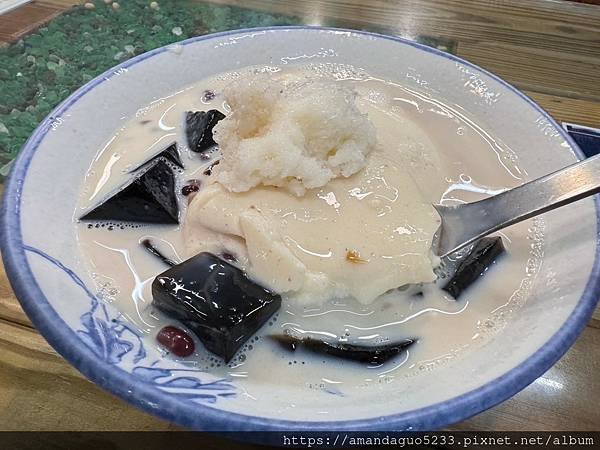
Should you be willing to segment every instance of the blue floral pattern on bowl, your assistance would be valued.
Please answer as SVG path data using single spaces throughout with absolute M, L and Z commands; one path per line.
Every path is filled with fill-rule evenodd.
M 139 377 L 140 381 L 154 384 L 157 388 L 175 395 L 183 401 L 215 403 L 218 399 L 231 397 L 235 396 L 237 391 L 233 384 L 227 380 L 217 378 L 197 369 L 173 369 L 158 367 L 160 360 L 148 361 L 148 354 L 144 347 L 144 342 L 136 330 L 121 319 L 120 314 L 116 317 L 111 317 L 108 309 L 101 299 L 90 290 L 76 273 L 58 260 L 43 251 L 31 246 L 23 246 L 26 251 L 38 255 L 47 261 L 55 268 L 62 271 L 78 286 L 83 290 L 89 301 L 89 311 L 81 315 L 80 319 L 81 327 L 75 331 L 83 342 L 102 360 L 109 364 L 121 364 L 125 358 L 131 358 L 133 363 L 131 373 Z

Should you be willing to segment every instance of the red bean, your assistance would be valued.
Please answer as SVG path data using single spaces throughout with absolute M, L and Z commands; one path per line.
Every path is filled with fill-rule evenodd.
M 184 186 L 181 191 L 182 193 L 182 195 L 187 196 L 195 192 L 198 192 L 200 188 L 199 184 L 190 184 Z
M 179 357 L 186 357 L 191 355 L 194 351 L 195 347 L 193 339 L 184 331 L 174 326 L 166 326 L 159 331 L 156 338 L 159 343 L 173 354 Z

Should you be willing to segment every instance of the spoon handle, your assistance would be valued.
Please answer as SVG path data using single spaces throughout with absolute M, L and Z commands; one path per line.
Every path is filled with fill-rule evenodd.
M 437 255 L 444 256 L 457 250 L 484 236 L 513 224 L 600 192 L 600 154 L 535 180 L 480 201 L 454 206 L 433 205 L 441 217 L 442 222 L 437 234 Z

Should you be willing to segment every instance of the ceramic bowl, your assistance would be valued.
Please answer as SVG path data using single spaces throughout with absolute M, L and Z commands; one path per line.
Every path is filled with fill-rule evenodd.
M 208 373 L 191 370 L 168 359 L 158 357 L 156 348 L 148 348 L 112 307 L 98 300 L 90 275 L 83 269 L 82 254 L 77 243 L 73 215 L 83 179 L 95 155 L 116 129 L 142 105 L 217 73 L 257 64 L 296 64 L 306 62 L 347 64 L 441 98 L 461 108 L 468 116 L 486 123 L 490 132 L 513 150 L 527 174 L 522 180 L 533 179 L 576 161 L 582 156 L 570 138 L 538 105 L 501 79 L 455 56 L 399 38 L 341 29 L 289 27 L 240 30 L 198 37 L 137 56 L 99 76 L 72 94 L 43 121 L 20 153 L 5 189 L 1 221 L 3 258 L 10 281 L 26 313 L 48 342 L 81 372 L 96 383 L 142 409 L 183 426 L 204 430 L 412 430 L 440 428 L 467 418 L 514 395 L 550 368 L 575 340 L 593 311 L 599 292 L 597 235 L 598 205 L 590 198 L 544 215 L 545 241 L 543 263 L 535 279 L 524 284 L 523 306 L 501 332 L 480 350 L 410 379 L 369 390 L 349 390 L 344 397 L 318 393 L 309 395 L 302 385 L 256 385 L 256 401 L 243 394 L 235 380 L 219 379 Z M 328 415 L 314 413 L 326 408 Z

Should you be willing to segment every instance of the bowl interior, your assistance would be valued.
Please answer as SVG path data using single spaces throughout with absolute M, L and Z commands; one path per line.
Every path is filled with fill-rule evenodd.
M 87 375 L 112 391 L 164 417 L 201 428 L 303 427 L 283 420 L 314 422 L 365 420 L 353 426 L 379 427 L 379 416 L 394 415 L 394 428 L 442 426 L 472 414 L 507 397 L 536 377 L 566 350 L 567 340 L 551 340 L 566 321 L 575 334 L 583 319 L 567 321 L 577 307 L 592 311 L 591 298 L 581 299 L 595 261 L 596 217 L 595 204 L 590 198 L 545 215 L 540 228 L 544 234 L 543 263 L 530 262 L 537 275 L 523 280 L 523 307 L 483 349 L 403 382 L 364 391 L 357 389 L 346 396 L 308 395 L 303 386 L 256 386 L 258 401 L 242 394 L 233 381 L 217 379 L 208 373 L 184 371 L 179 364 L 158 358 L 157 350 L 143 345 L 114 309 L 97 301 L 91 277 L 84 269 L 72 219 L 84 176 L 94 157 L 115 131 L 142 106 L 206 77 L 250 65 L 315 63 L 346 65 L 439 97 L 465 111 L 468 116 L 485 122 L 488 130 L 515 153 L 526 172 L 520 182 L 540 176 L 576 161 L 578 155 L 565 136 L 537 106 L 502 82 L 463 61 L 403 41 L 369 34 L 326 29 L 282 28 L 241 31 L 199 38 L 139 56 L 92 81 L 72 96 L 46 120 L 31 139 L 17 163 L 5 199 L 4 255 L 14 287 L 29 314 L 53 345 Z M 469 402 L 442 403 L 470 392 Z M 529 359 L 550 340 L 543 358 Z M 494 388 L 489 383 L 500 378 L 508 380 Z M 325 416 L 315 414 L 322 408 L 333 412 Z M 221 411 L 256 417 L 251 420 Z

